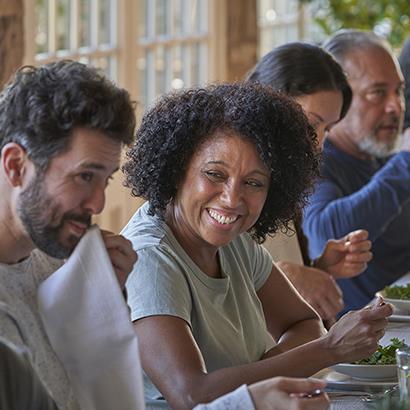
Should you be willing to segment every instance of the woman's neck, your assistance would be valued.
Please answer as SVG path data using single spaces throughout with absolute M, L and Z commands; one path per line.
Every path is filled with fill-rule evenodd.
M 207 244 L 200 238 L 195 238 L 194 235 L 188 235 L 182 228 L 183 224 L 178 223 L 176 215 L 172 210 L 168 210 L 166 214 L 165 221 L 180 245 L 197 266 L 206 274 L 211 277 L 219 278 L 222 277 L 218 255 L 218 248 Z

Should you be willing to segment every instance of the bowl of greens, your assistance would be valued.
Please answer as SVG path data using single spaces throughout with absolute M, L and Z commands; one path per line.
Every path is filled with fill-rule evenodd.
M 392 338 L 391 343 L 385 346 L 379 345 L 377 350 L 369 357 L 353 363 L 342 363 L 331 367 L 338 372 L 356 379 L 372 381 L 379 381 L 396 380 L 397 378 L 396 356 L 395 355 L 396 349 L 406 346 L 404 341 L 397 338 Z
M 405 313 L 410 313 L 410 282 L 406 285 L 397 285 L 387 286 L 380 291 L 376 293 L 376 296 L 381 296 L 387 302 L 392 304 L 395 309 L 395 311 L 399 311 Z

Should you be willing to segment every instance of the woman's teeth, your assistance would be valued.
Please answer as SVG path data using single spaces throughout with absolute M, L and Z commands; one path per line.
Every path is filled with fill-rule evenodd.
M 225 216 L 221 215 L 215 211 L 210 209 L 209 208 L 208 212 L 211 217 L 218 222 L 222 224 L 231 224 L 237 220 L 238 216 Z

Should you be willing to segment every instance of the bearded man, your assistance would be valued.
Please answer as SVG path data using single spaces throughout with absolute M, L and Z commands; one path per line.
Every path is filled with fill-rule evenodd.
M 64 263 L 91 224 L 91 217 L 103 210 L 107 185 L 112 175 L 119 167 L 122 145 L 132 143 L 135 124 L 134 109 L 127 92 L 117 87 L 101 75 L 97 70 L 76 62 L 62 61 L 37 68 L 27 67 L 20 70 L 13 81 L 0 93 L 0 148 L 1 152 L 0 185 L 0 304 L 9 314 L 0 316 L 0 334 L 4 340 L 30 353 L 32 367 L 55 401 L 59 409 L 79 409 L 65 371 L 48 339 L 38 310 L 37 293 L 39 285 Z M 121 287 L 124 283 L 137 258 L 129 242 L 121 236 L 105 232 L 102 236 Z M 24 395 L 32 390 L 27 386 L 19 386 Z M 0 369 L 0 373 L 7 378 L 6 369 Z
M 410 270 L 410 134 L 400 138 L 402 123 L 404 81 L 397 60 L 384 40 L 372 33 L 353 30 L 346 30 L 335 34 L 324 46 L 343 67 L 353 92 L 352 104 L 346 116 L 329 131 L 324 146 L 323 166 L 320 178 L 305 213 L 303 228 L 310 241 L 310 256 L 314 258 L 321 254 L 328 239 L 340 237 L 355 229 L 366 229 L 373 244 L 373 258 L 364 272 L 356 278 L 337 281 L 343 292 L 346 311 L 363 307 L 374 297 L 375 292 L 390 284 Z

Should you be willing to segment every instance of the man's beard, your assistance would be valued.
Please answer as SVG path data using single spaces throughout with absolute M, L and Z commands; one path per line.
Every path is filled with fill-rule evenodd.
M 369 135 L 359 141 L 358 146 L 361 151 L 374 157 L 379 158 L 384 158 L 389 156 L 395 152 L 397 147 L 397 138 L 388 143 L 384 142 L 377 141 L 375 136 Z
M 67 258 L 71 253 L 81 238 L 71 234 L 67 239 L 67 245 L 61 244 L 60 234 L 66 220 L 76 221 L 85 224 L 89 227 L 91 223 L 91 216 L 88 214 L 81 215 L 71 212 L 67 212 L 60 217 L 60 220 L 53 224 L 52 222 L 56 217 L 59 207 L 45 191 L 43 175 L 37 175 L 31 185 L 24 191 L 20 195 L 19 201 L 17 205 L 17 212 L 29 236 L 36 247 L 50 256 L 61 259 Z

